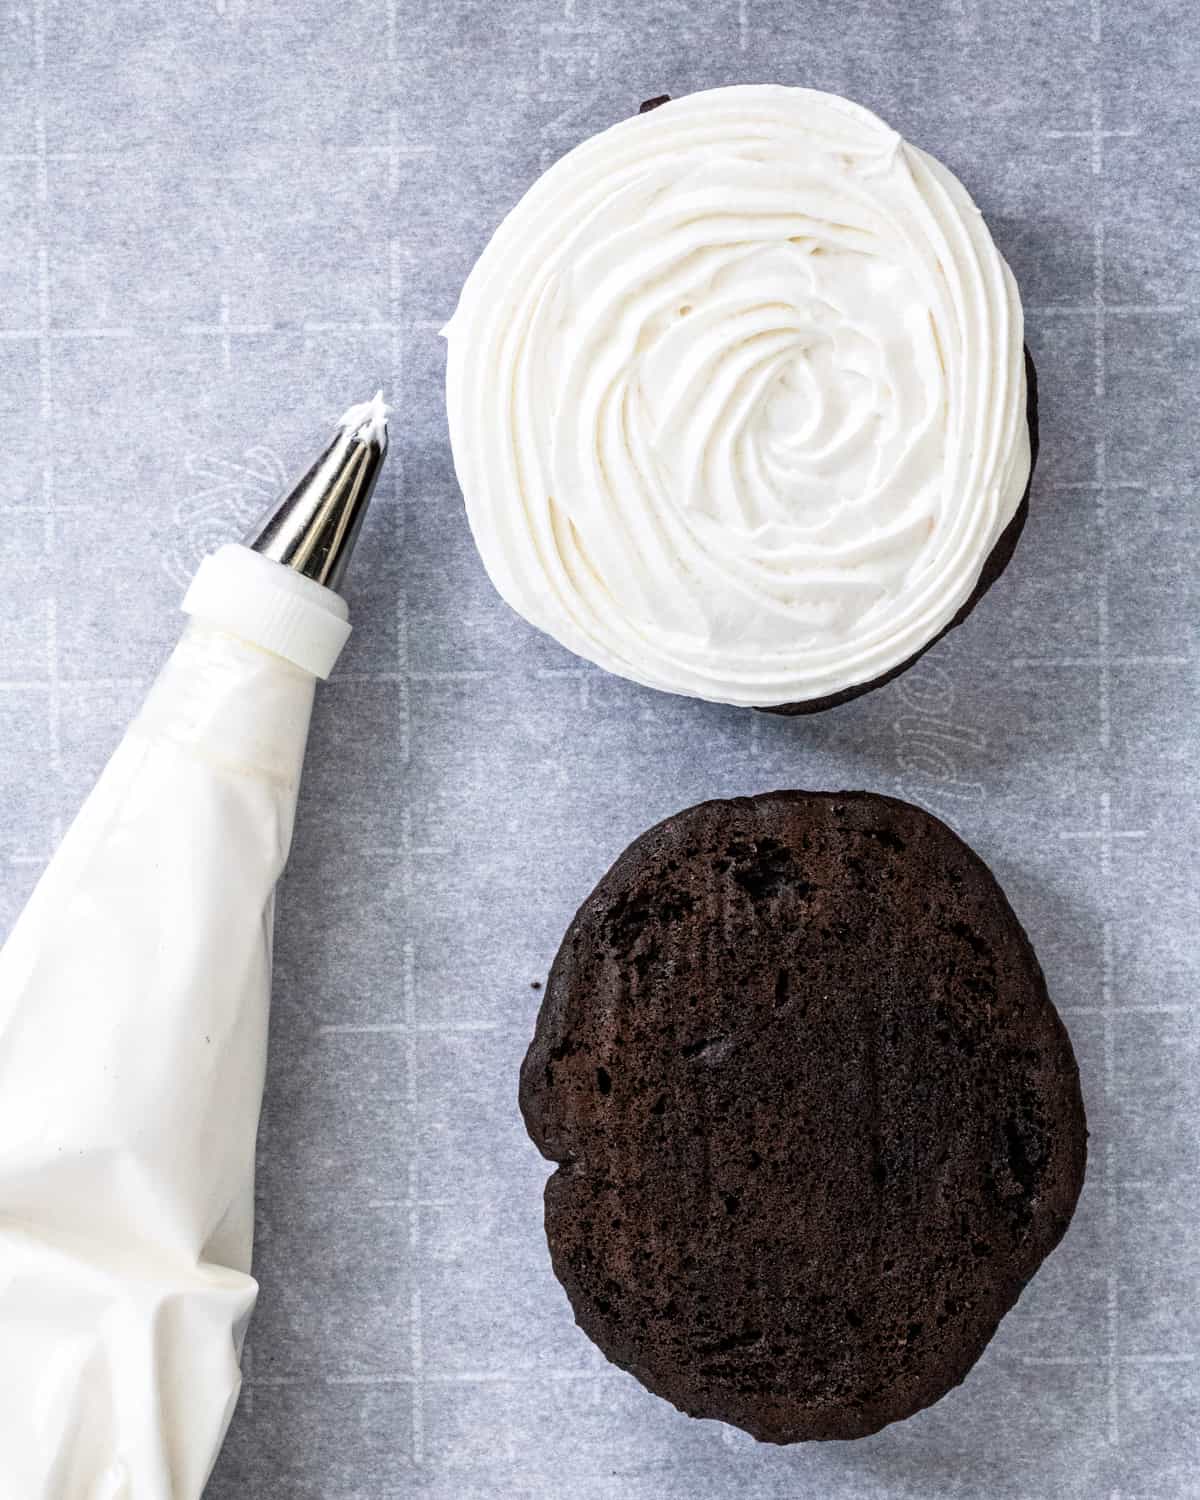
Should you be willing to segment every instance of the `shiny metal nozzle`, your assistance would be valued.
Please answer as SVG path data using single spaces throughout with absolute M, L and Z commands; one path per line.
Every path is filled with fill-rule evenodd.
M 247 547 L 334 590 L 339 590 L 387 450 L 387 407 L 380 392 L 370 401 L 349 408 L 329 444 L 301 479 L 275 504 L 266 517 L 244 540 Z

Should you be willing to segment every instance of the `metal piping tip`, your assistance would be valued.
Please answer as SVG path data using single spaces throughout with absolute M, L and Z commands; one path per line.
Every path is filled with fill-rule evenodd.
M 352 406 L 343 416 L 331 441 L 302 478 L 284 495 L 245 540 L 247 547 L 338 592 L 387 450 L 387 417 L 389 410 L 379 391 L 371 401 Z

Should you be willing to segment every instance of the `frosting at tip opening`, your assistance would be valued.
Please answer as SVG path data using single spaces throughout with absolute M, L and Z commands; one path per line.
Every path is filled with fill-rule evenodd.
M 356 429 L 356 435 L 364 442 L 378 441 L 386 435 L 387 421 L 392 409 L 383 399 L 383 393 L 381 388 L 369 401 L 356 404 L 347 409 L 337 424 L 340 429 Z
M 936 637 L 971 594 L 985 560 L 1019 505 L 1029 472 L 1021 306 L 1014 281 L 968 194 L 950 172 L 858 105 L 825 93 L 775 86 L 741 86 L 683 97 L 625 121 L 578 146 L 540 178 L 504 221 L 474 268 L 448 327 L 447 407 L 454 458 L 475 539 L 493 582 L 512 607 L 581 656 L 646 685 L 709 699 L 765 707 L 820 698 L 883 676 Z

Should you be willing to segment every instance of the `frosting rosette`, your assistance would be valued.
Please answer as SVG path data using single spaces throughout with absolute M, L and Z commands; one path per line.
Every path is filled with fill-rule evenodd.
M 1031 471 L 1021 305 L 1015 282 L 966 190 L 948 170 L 857 104 L 818 91 L 776 86 L 739 86 L 694 94 L 624 121 L 573 149 L 536 182 L 500 226 L 470 274 L 448 329 L 447 408 L 455 463 L 476 544 L 496 589 L 517 612 L 584 658 L 647 686 L 727 703 L 766 707 L 812 702 L 876 680 L 909 660 L 940 634 L 971 597 L 987 558 L 1019 507 Z

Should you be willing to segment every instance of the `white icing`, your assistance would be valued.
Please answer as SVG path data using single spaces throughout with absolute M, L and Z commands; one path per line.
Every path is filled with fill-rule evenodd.
M 391 410 L 383 398 L 383 393 L 380 389 L 370 401 L 354 405 L 345 412 L 338 423 L 339 428 L 353 430 L 356 437 L 364 443 L 381 442 L 386 433 L 388 416 Z
M 1029 474 L 1022 312 L 1015 283 L 968 194 L 949 171 L 859 106 L 823 92 L 772 86 L 738 86 L 689 96 L 618 124 L 574 149 L 537 181 L 499 228 L 470 275 L 448 329 L 447 400 L 451 442 L 472 530 L 493 583 L 513 608 L 582 657 L 649 686 L 719 701 L 766 706 L 817 698 L 875 678 L 911 657 L 946 625 L 972 592 L 985 559 L 1017 508 Z

